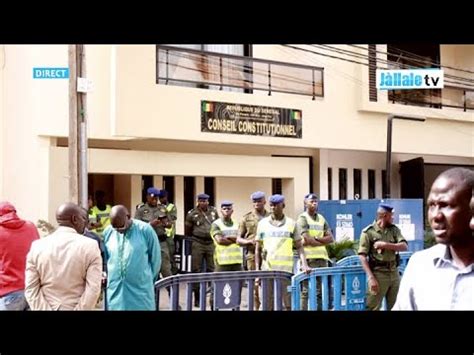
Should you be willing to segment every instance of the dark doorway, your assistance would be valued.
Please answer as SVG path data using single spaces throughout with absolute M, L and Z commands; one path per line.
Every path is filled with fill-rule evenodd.
M 210 196 L 209 199 L 209 205 L 214 206 L 215 206 L 215 178 L 213 177 L 205 177 L 204 180 L 204 193 L 208 194 Z
M 173 203 L 174 203 L 175 199 L 175 177 L 173 176 L 163 176 L 163 186 L 162 188 L 167 191 L 168 195 L 168 202 Z
M 151 175 L 142 175 L 142 202 L 144 203 L 146 202 L 147 190 L 149 187 L 153 187 L 153 176 Z
M 401 192 L 401 198 L 417 198 L 424 199 L 424 162 L 423 158 L 419 157 L 414 159 L 403 162 L 400 162 L 400 170 Z
M 184 216 L 186 216 L 188 212 L 189 211 L 195 207 L 195 178 L 193 177 L 185 176 L 183 180 L 184 190 Z M 183 224 L 184 226 L 184 222 L 183 220 Z

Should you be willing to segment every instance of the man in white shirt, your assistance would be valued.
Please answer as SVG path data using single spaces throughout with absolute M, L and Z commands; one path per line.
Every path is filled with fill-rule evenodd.
M 463 168 L 452 168 L 439 175 L 432 185 L 428 200 L 428 218 L 438 244 L 428 249 L 414 254 L 409 261 L 401 282 L 394 310 L 474 310 L 474 208 L 473 204 L 474 176 L 474 171 Z

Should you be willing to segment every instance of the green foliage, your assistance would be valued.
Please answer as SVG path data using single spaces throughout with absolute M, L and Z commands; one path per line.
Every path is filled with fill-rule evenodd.
M 329 244 L 326 247 L 329 257 L 333 261 L 338 261 L 347 256 L 356 254 L 357 242 L 347 239 L 343 239 L 343 240 Z

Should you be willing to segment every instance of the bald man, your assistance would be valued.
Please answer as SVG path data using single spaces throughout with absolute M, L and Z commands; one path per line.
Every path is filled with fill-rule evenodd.
M 25 288 L 25 297 L 32 310 L 94 310 L 100 293 L 102 274 L 102 257 L 95 241 L 82 235 L 88 220 L 87 211 L 79 206 L 71 203 L 67 203 L 60 206 L 56 213 L 56 219 L 59 225 L 56 231 L 50 235 L 34 242 L 27 257 Z
M 109 310 L 156 310 L 154 284 L 158 277 L 161 265 L 161 249 L 153 227 L 148 223 L 130 218 L 130 214 L 126 207 L 118 205 L 111 208 L 111 223 L 104 232 L 104 241 L 106 252 L 108 273 L 107 300 Z

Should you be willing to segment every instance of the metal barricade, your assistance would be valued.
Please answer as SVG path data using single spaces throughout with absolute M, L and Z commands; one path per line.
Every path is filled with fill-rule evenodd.
M 213 293 L 212 303 L 213 305 L 212 310 L 222 310 L 226 309 L 235 310 L 242 310 L 241 303 L 242 288 L 246 287 L 248 292 L 247 299 L 247 306 L 248 310 L 254 310 L 254 290 L 256 286 L 256 282 L 261 284 L 261 292 L 262 310 L 266 310 L 270 308 L 267 299 L 268 290 L 271 282 L 273 283 L 273 309 L 278 310 L 282 310 L 282 295 L 280 291 L 282 282 L 286 280 L 289 283 L 293 274 L 282 271 L 235 271 L 230 272 L 196 273 L 174 275 L 160 280 L 155 283 L 155 293 L 157 310 L 160 310 L 160 303 L 161 293 L 168 295 L 167 292 L 159 292 L 169 289 L 169 310 L 193 310 L 192 294 L 192 285 L 199 282 L 199 309 L 203 311 L 206 310 L 206 293 Z M 181 300 L 185 307 L 181 307 L 180 302 L 180 294 L 181 290 L 185 293 L 185 297 Z
M 301 285 L 303 281 L 308 280 L 308 310 L 317 310 L 317 281 L 321 279 L 321 284 L 322 302 L 321 306 L 322 310 L 364 310 L 366 302 L 367 281 L 365 272 L 361 265 L 359 255 L 352 255 L 344 258 L 337 262 L 335 266 L 326 268 L 319 268 L 313 269 L 309 275 L 302 273 L 298 273 L 292 277 L 291 291 L 292 293 L 292 310 L 300 310 L 301 300 Z M 400 252 L 400 260 L 399 271 L 402 276 L 410 258 L 414 252 Z M 384 299 L 382 309 L 386 309 L 386 302 Z
M 354 255 L 343 258 L 336 263 L 336 266 L 352 266 L 361 265 L 359 256 L 357 255 Z M 400 261 L 399 268 L 400 274 L 402 275 L 410 258 L 413 254 L 413 252 L 407 251 L 399 253 L 400 257 Z
M 318 268 L 312 269 L 311 274 L 300 273 L 292 277 L 291 285 L 292 299 L 292 310 L 300 310 L 301 294 L 301 285 L 303 281 L 308 280 L 308 310 L 317 310 L 317 293 L 316 291 L 318 278 L 321 280 L 322 310 L 363 310 L 365 306 L 366 282 L 366 275 L 361 266 L 336 266 L 332 267 Z M 329 301 L 332 297 L 332 302 Z M 331 283 L 329 281 L 330 277 Z

